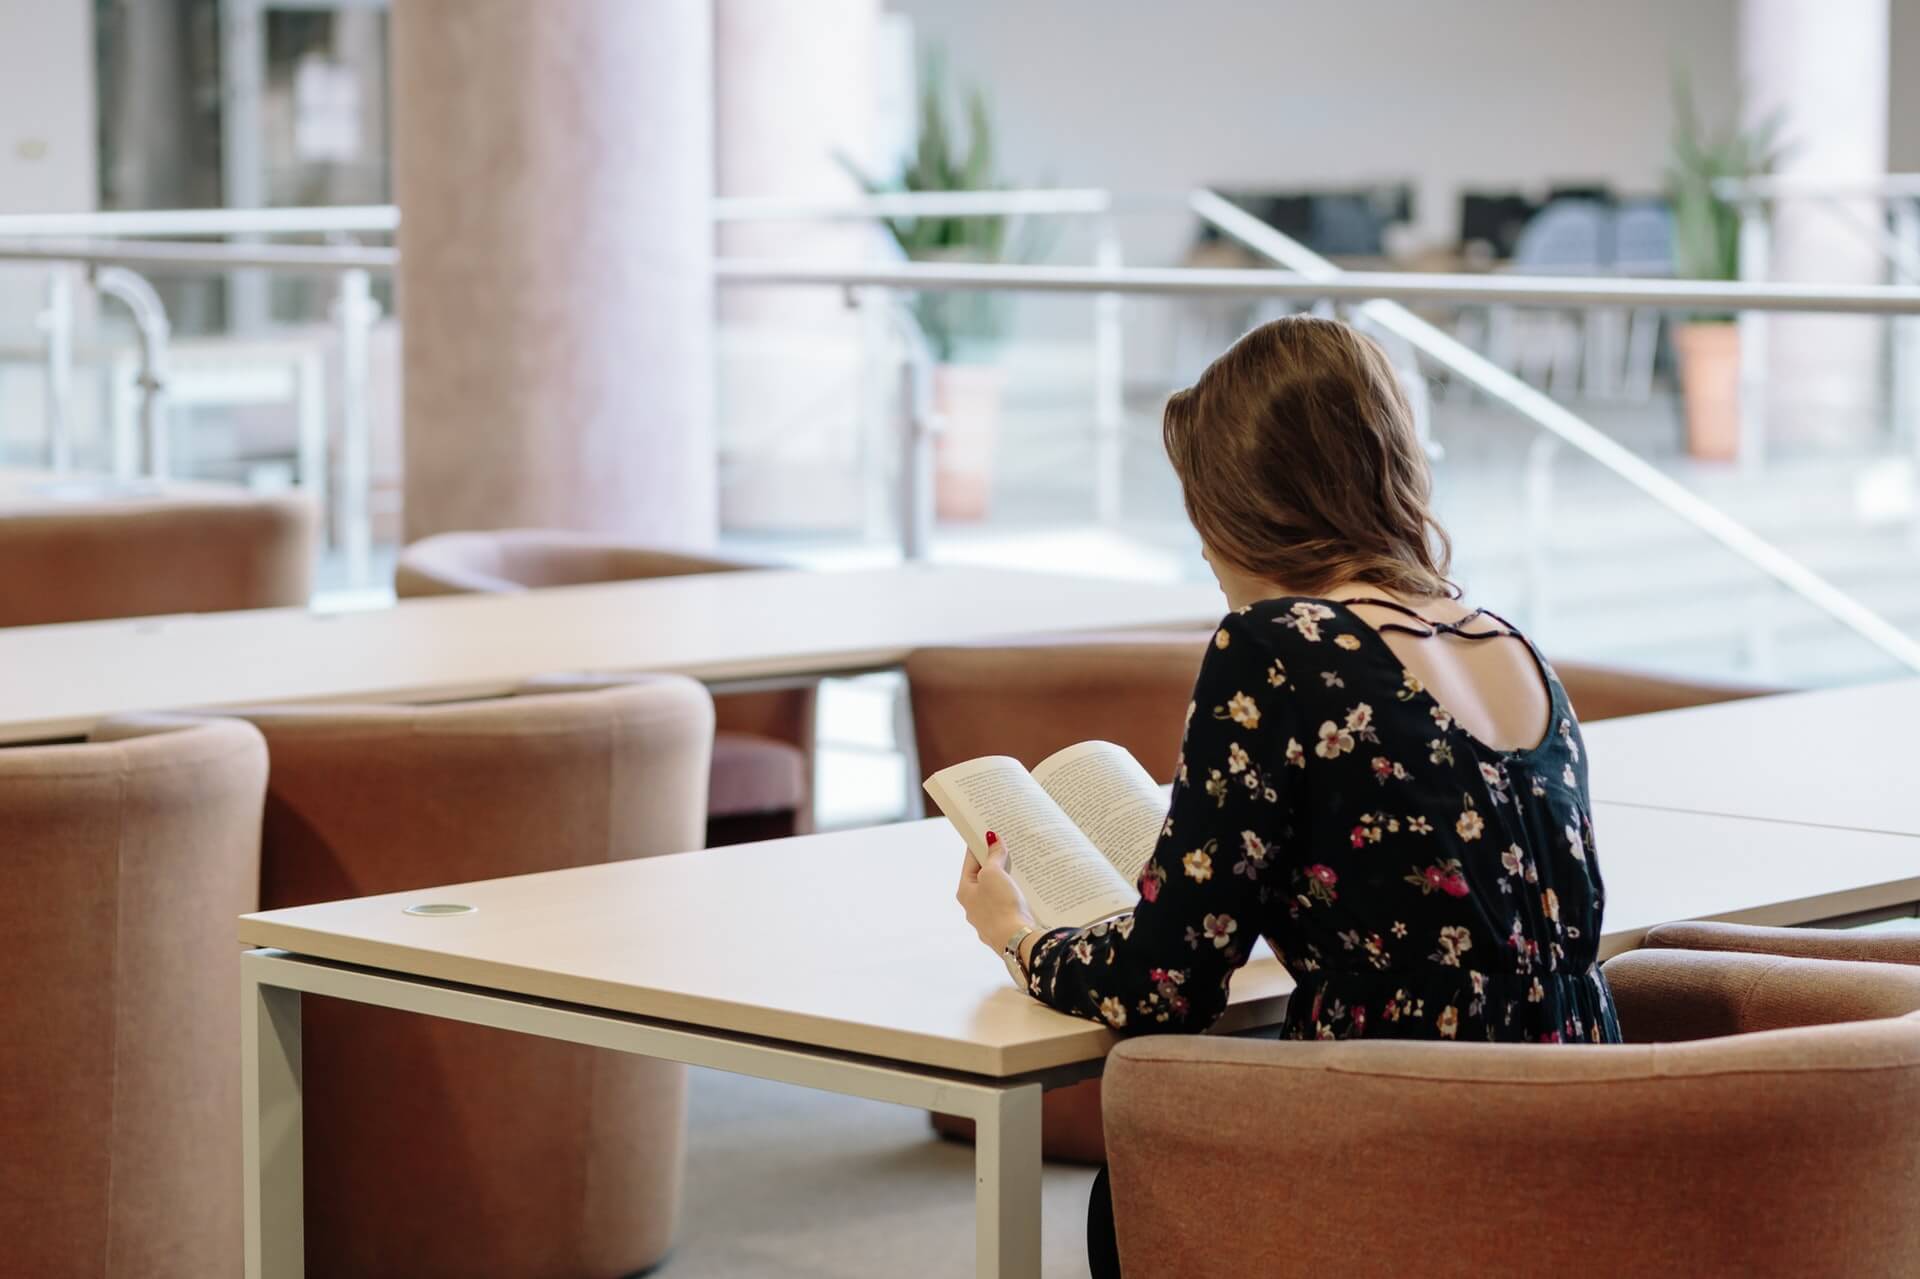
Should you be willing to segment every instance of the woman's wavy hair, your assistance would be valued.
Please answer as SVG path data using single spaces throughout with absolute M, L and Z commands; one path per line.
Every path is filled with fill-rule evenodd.
M 1212 555 L 1245 572 L 1312 596 L 1351 581 L 1422 599 L 1460 594 L 1448 577 L 1452 544 L 1430 509 L 1431 472 L 1405 395 L 1388 357 L 1377 343 L 1340 321 L 1296 314 L 1254 328 L 1208 366 L 1194 385 L 1171 396 L 1162 418 L 1165 449 L 1181 483 L 1188 516 Z

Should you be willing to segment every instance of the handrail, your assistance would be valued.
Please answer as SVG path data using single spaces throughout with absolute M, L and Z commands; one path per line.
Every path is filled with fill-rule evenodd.
M 391 233 L 399 226 L 399 211 L 394 205 L 287 208 L 136 210 L 73 213 L 0 215 L 0 237 L 55 236 L 217 236 L 237 234 Z
M 1905 665 L 1920 672 L 1920 643 L 1784 552 L 1543 393 L 1395 303 L 1375 301 L 1362 308 L 1366 319 L 1402 337 L 1434 360 L 1588 456 L 1667 509 Z M 1338 267 L 1213 192 L 1200 190 L 1193 195 L 1194 211 L 1253 250 L 1304 273 L 1344 276 Z
M 897 263 L 823 263 L 803 261 L 720 259 L 714 266 L 721 283 L 741 285 L 808 285 L 936 290 L 996 290 L 1053 293 L 1117 293 L 1157 296 L 1223 296 L 1361 301 L 1370 300 L 1552 306 L 1620 306 L 1709 311 L 1748 310 L 1883 315 L 1920 315 L 1920 288 L 1869 285 L 1751 284 L 1651 279 L 1353 272 L 1313 278 L 1302 272 L 1253 269 L 1154 268 Z
M 1920 315 L 1920 287 L 1823 285 L 1788 283 L 1749 284 L 1652 279 L 1349 272 L 1313 274 L 1296 270 L 1102 267 L 855 262 L 846 264 L 722 258 L 714 263 L 717 282 L 732 286 L 792 285 L 1162 296 L 1208 296 L 1560 306 L 1627 306 L 1706 311 L 1748 310 L 1879 315 Z M 164 241 L 0 241 L 0 260 L 74 262 L 214 273 L 249 267 L 320 274 L 354 271 L 391 272 L 398 263 L 399 249 L 379 246 L 203 245 Z
M 820 199 L 724 196 L 712 199 L 713 218 L 721 222 L 780 220 L 855 220 L 890 217 L 955 217 L 1017 215 L 1085 215 L 1184 207 L 1181 199 L 1150 195 L 1122 197 L 1100 188 L 1035 188 L 982 191 L 878 193 L 862 197 Z M 187 237 L 249 234 L 284 235 L 340 233 L 391 234 L 400 227 L 400 210 L 393 205 L 137 210 L 0 215 L 0 238 L 50 236 L 127 237 Z M 1713 189 L 1724 199 L 1920 197 L 1920 174 L 1892 174 L 1876 179 L 1838 180 L 1791 174 L 1717 179 Z
M 164 403 L 167 377 L 167 348 L 171 330 L 165 308 L 156 290 L 145 278 L 122 266 L 106 265 L 92 271 L 92 283 L 100 293 L 117 299 L 128 307 L 140 337 L 140 365 L 137 382 L 141 392 L 141 433 L 144 438 L 148 475 L 165 480 L 170 472 L 170 451 Z M 134 466 L 131 447 L 121 455 L 121 478 L 129 478 Z
M 295 273 L 324 274 L 361 270 L 388 273 L 396 268 L 400 251 L 393 247 L 247 244 L 199 244 L 136 240 L 26 240 L 12 244 L 0 238 L 0 261 L 50 261 L 165 269 L 193 274 L 218 273 L 245 268 L 261 268 Z
M 719 259 L 714 266 L 720 284 L 866 286 L 929 290 L 998 290 L 1032 292 L 1402 301 L 1555 306 L 1637 306 L 1683 310 L 1744 310 L 1881 315 L 1920 315 L 1920 287 L 1821 285 L 1789 283 L 1750 284 L 1652 279 L 1351 272 L 1250 269 L 1142 268 L 968 264 L 787 262 L 777 260 Z M 49 261 L 216 272 L 249 267 L 323 274 L 350 271 L 391 272 L 398 263 L 399 249 L 379 246 L 203 245 L 153 241 L 32 241 L 0 245 L 0 261 Z M 1261 228 L 1271 228 L 1222 199 L 1225 209 Z

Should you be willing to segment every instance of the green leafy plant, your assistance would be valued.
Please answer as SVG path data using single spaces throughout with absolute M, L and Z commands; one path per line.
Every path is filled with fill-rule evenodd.
M 1725 180 L 1742 181 L 1771 173 L 1782 155 L 1783 114 L 1776 113 L 1749 129 L 1731 125 L 1709 135 L 1702 127 L 1686 75 L 1676 73 L 1674 93 L 1675 121 L 1665 178 L 1674 221 L 1675 272 L 1683 278 L 1732 281 L 1739 278 L 1739 217 L 1738 207 L 1715 189 Z
M 984 94 L 977 85 L 965 91 L 965 138 L 949 115 L 950 94 L 944 54 L 932 48 L 923 55 L 919 91 L 918 132 L 913 152 L 903 160 L 900 172 L 890 179 L 874 178 L 843 154 L 839 160 L 869 194 L 934 193 L 1007 189 L 995 175 L 994 130 Z M 911 307 L 936 357 L 945 362 L 985 356 L 1005 329 L 1008 315 L 1005 296 L 970 290 L 916 293 Z M 883 221 L 905 256 L 914 261 L 991 263 L 1006 260 L 1010 219 L 1003 214 L 963 217 L 893 217 Z

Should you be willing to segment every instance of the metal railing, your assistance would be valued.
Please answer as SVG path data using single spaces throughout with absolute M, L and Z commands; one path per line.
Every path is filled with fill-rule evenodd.
M 911 291 L 981 289 L 1119 297 L 1218 297 L 1352 303 L 1357 321 L 1402 343 L 1511 408 L 1562 444 L 1577 450 L 1904 665 L 1920 671 L 1920 644 L 1793 558 L 1544 394 L 1408 311 L 1402 303 L 1510 304 L 1524 306 L 1634 306 L 1686 311 L 1795 312 L 1912 317 L 1920 314 L 1920 288 L 1618 279 L 1349 273 L 1209 190 L 1191 194 L 1187 207 L 1222 232 L 1283 268 L 1231 270 L 894 263 L 849 265 L 721 260 L 715 264 L 716 282 L 727 287 L 831 287 L 888 304 Z M 215 272 L 251 267 L 340 275 L 343 351 L 364 386 L 364 341 L 370 276 L 395 268 L 398 249 L 358 246 L 184 245 L 165 242 L 37 239 L 0 223 L 0 260 Z M 922 554 L 930 541 L 933 421 L 924 344 L 909 342 L 903 396 L 902 547 Z M 932 197 L 890 196 L 833 205 L 818 216 L 984 216 L 1033 211 L 1057 193 L 1007 192 Z M 346 441 L 346 490 L 360 494 L 355 526 L 364 530 L 366 440 Z M 736 205 L 726 216 L 741 218 L 807 218 L 817 206 L 769 201 Z M 255 232 L 260 211 L 235 211 L 231 231 L 178 231 L 182 235 Z M 1071 211 L 1105 217 L 1113 205 L 1068 192 Z M 288 216 L 273 231 L 312 232 L 315 223 Z M 150 235 L 155 224 L 128 220 L 119 227 Z M 1536 454 L 1529 472 L 1541 474 L 1551 454 Z M 364 437 L 364 414 L 348 430 Z M 1529 509 L 1545 509 L 1537 493 L 1529 497 Z M 176 226 L 207 226 L 182 219 Z
M 722 259 L 714 265 L 720 283 L 740 285 L 811 285 L 932 290 L 985 290 L 1017 292 L 1272 299 L 1517 305 L 1547 307 L 1634 306 L 1683 311 L 1755 310 L 1889 316 L 1920 314 L 1920 287 L 1731 283 L 1603 278 L 1347 272 L 1322 277 L 1295 270 L 926 264 L 856 264 Z
M 395 205 L 294 208 L 257 208 L 121 211 L 57 214 L 0 214 L 0 237 L 215 237 L 231 235 L 390 234 L 399 227 L 399 211 Z
M 823 263 L 810 261 L 719 259 L 714 264 L 716 280 L 731 285 L 874 287 L 911 291 L 952 290 L 1316 300 L 1556 307 L 1629 306 L 1682 311 L 1754 311 L 1890 316 L 1920 315 L 1920 286 L 1747 283 L 1653 279 L 1351 272 L 1327 265 L 1334 274 L 1318 275 L 1298 270 L 900 263 Z M 325 275 L 356 271 L 386 274 L 398 266 L 398 249 L 354 246 L 183 245 L 150 241 L 30 240 L 12 244 L 0 240 L 0 261 L 142 266 L 191 273 L 220 273 L 239 267 Z
M 51 263 L 46 307 L 41 314 L 47 384 L 46 409 L 46 459 L 56 473 L 72 467 L 73 288 L 76 277 L 128 306 L 139 336 L 137 431 L 116 420 L 112 434 L 113 470 L 124 479 L 139 473 L 165 479 L 171 471 L 166 416 L 169 322 L 161 298 L 141 270 L 183 274 L 221 274 L 244 267 L 336 278 L 333 318 L 339 339 L 340 470 L 335 521 L 350 580 L 359 585 L 371 579 L 371 443 L 369 349 L 380 309 L 370 290 L 374 275 L 391 273 L 399 258 L 391 247 L 187 243 L 109 239 L 54 239 L 24 236 L 14 241 L 0 238 L 0 261 Z M 172 227 L 184 234 L 243 233 L 267 222 L 262 213 L 301 214 L 283 219 L 275 230 L 304 232 L 316 221 L 311 210 L 245 210 L 246 218 L 208 219 L 211 212 L 70 215 L 62 219 L 12 219 L 30 224 L 112 218 L 111 229 L 149 234 Z M 302 441 L 300 483 L 320 494 L 327 490 L 324 428 L 317 439 Z
M 1450 371 L 1601 465 L 1669 511 L 1908 667 L 1920 672 L 1920 644 L 1887 620 L 1534 387 L 1397 304 L 1375 300 L 1360 307 L 1360 321 L 1395 334 Z M 1196 212 L 1252 249 L 1297 270 L 1339 276 L 1338 267 L 1211 192 L 1203 191 L 1193 197 Z M 1528 508 L 1539 519 L 1552 506 L 1537 489 L 1551 480 L 1541 478 L 1551 460 L 1550 453 L 1534 457 L 1528 471 L 1536 491 L 1529 495 Z M 1888 313 L 1905 314 L 1920 310 L 1909 301 Z M 1675 282 L 1666 288 L 1685 292 L 1695 287 Z
M 223 274 L 240 269 L 266 269 L 292 274 L 328 275 L 356 271 L 391 273 L 398 265 L 398 250 L 392 247 L 362 246 L 179 243 L 167 241 L 23 237 L 16 240 L 0 239 L 0 261 L 43 261 L 107 265 L 191 275 Z

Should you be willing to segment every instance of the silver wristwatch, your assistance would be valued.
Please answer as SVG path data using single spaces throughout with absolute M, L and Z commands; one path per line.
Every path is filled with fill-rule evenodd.
M 1036 926 L 1022 926 L 1002 947 L 1002 954 L 1010 975 L 1018 987 L 1024 990 L 1028 988 L 1028 975 L 1020 962 L 1020 949 L 1025 940 L 1032 934 L 1040 931 Z

